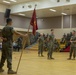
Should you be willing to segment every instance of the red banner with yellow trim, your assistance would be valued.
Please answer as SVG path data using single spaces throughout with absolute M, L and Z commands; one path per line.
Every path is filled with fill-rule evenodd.
M 37 34 L 36 33 L 36 30 L 38 30 L 37 21 L 36 14 L 36 10 L 34 9 L 33 13 L 30 24 L 33 26 L 33 35 Z

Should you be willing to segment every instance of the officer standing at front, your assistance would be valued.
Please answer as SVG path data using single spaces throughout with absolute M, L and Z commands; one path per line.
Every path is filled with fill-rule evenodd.
M 6 58 L 7 60 L 8 74 L 16 74 L 16 72 L 12 70 L 12 56 L 13 42 L 13 34 L 15 33 L 17 35 L 24 36 L 24 37 L 28 35 L 24 35 L 20 33 L 15 31 L 12 26 L 12 19 L 10 18 L 9 17 L 6 21 L 7 24 L 6 25 L 2 30 L 2 40 L 3 38 L 2 47 L 2 53 L 0 65 L 0 72 L 3 72 L 4 71 L 3 68 Z
M 54 49 L 54 44 L 55 40 L 54 31 L 55 30 L 51 29 L 51 35 L 48 37 L 51 38 L 50 45 L 51 43 L 51 59 L 54 59 L 52 56 Z
M 73 30 L 71 39 L 70 40 L 71 43 L 70 48 L 70 55 L 68 59 L 69 60 L 71 60 L 73 54 L 73 60 L 75 60 L 76 50 L 76 31 Z

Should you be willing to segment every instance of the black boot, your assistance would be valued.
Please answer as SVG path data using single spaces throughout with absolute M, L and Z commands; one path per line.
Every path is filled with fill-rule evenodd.
M 16 72 L 10 69 L 8 70 L 8 74 L 16 74 Z
M 55 59 L 51 57 L 50 59 L 54 59 L 53 60 Z
M 66 59 L 69 60 L 71 60 L 71 58 Z
M 41 57 L 44 57 L 44 55 L 41 55 Z
M 5 71 L 1 68 L 0 67 L 0 72 L 4 72 Z

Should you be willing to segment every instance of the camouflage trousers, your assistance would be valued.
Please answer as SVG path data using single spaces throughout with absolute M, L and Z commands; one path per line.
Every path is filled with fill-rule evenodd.
M 41 45 L 39 45 L 38 49 L 38 53 L 39 55 L 43 55 L 43 44 Z
M 13 46 L 11 42 L 3 42 L 2 45 L 2 54 L 1 58 L 0 67 L 1 69 L 4 65 L 6 59 L 7 61 L 7 65 L 8 69 L 12 69 L 12 51 L 13 47 L 11 46 Z
M 48 51 L 48 55 L 47 53 L 48 58 L 52 58 L 53 50 L 53 48 L 49 48 Z
M 76 47 L 70 47 L 70 56 L 69 57 L 71 58 L 73 54 L 73 58 L 75 58 L 76 54 Z

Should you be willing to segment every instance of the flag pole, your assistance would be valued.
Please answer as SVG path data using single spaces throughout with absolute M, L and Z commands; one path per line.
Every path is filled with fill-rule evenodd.
M 35 4 L 35 10 L 37 5 L 38 4 Z
M 23 41 L 23 45 L 20 56 L 19 61 L 17 67 L 16 72 L 17 74 L 20 64 L 23 53 L 25 45 L 25 41 Z M 29 24 L 28 32 L 27 33 L 29 39 L 29 32 L 30 26 Z
M 21 49 L 21 54 L 19 60 L 16 71 L 17 74 L 20 64 L 21 60 L 23 53 L 23 52 L 25 45 L 25 40 L 23 43 L 22 51 Z M 29 35 L 30 25 L 29 25 L 27 33 L 28 35 L 28 37 L 29 39 Z M 35 4 L 35 9 L 37 5 L 38 4 Z

